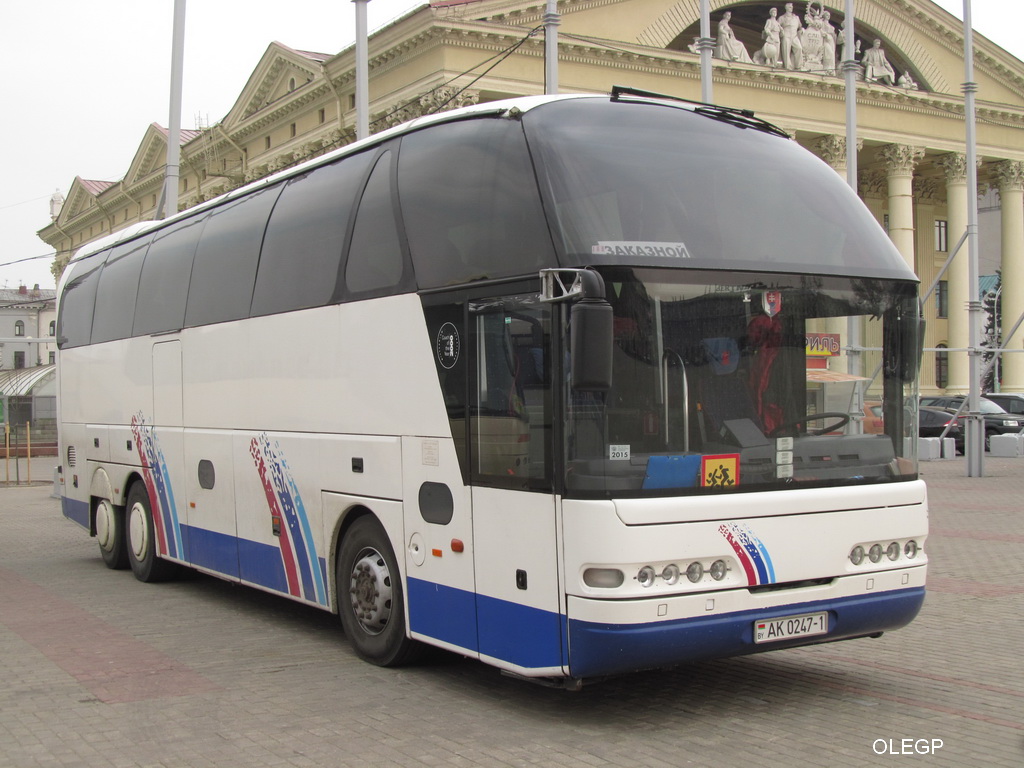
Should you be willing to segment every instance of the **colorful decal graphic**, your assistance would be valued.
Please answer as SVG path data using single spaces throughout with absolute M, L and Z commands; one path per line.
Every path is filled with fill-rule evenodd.
M 250 442 L 250 452 L 263 486 L 279 543 L 289 594 L 327 606 L 325 583 L 308 518 L 297 486 L 277 441 L 271 442 L 265 432 Z
M 740 454 L 724 454 L 720 455 L 706 455 L 702 457 L 701 468 L 701 487 L 733 488 L 739 485 L 740 479 L 739 475 L 740 461 Z
M 727 523 L 719 526 L 719 531 L 726 539 L 732 547 L 747 576 L 748 586 L 770 584 L 775 582 L 775 574 L 772 560 L 766 547 L 747 526 L 734 523 Z
M 153 512 L 153 521 L 156 537 L 156 547 L 159 554 L 180 559 L 184 558 L 181 531 L 167 464 L 160 446 L 154 427 L 145 423 L 144 417 L 141 412 L 132 417 L 132 431 L 136 448 L 143 466 L 144 480 L 151 503 L 155 505 Z

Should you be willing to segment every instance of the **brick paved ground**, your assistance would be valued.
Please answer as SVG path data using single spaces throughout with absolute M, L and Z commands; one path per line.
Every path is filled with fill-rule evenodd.
M 785 651 L 615 679 L 570 695 L 504 678 L 490 667 L 439 652 L 417 668 L 381 670 L 355 659 L 332 616 L 251 590 L 199 576 L 164 585 L 145 585 L 103 566 L 94 541 L 61 517 L 48 486 L 0 490 L 0 766 L 567 766 L 794 766 L 856 765 L 1017 766 L 1024 764 L 1024 501 L 1024 460 L 989 458 L 985 478 L 966 478 L 963 459 L 923 464 L 932 504 L 930 592 L 921 616 L 910 627 L 882 638 Z M 874 754 L 920 748 L 932 738 L 944 744 L 935 754 Z

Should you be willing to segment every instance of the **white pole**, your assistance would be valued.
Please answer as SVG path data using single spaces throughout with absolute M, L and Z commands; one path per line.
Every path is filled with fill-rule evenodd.
M 709 0 L 700 0 L 700 37 L 697 42 L 697 46 L 700 56 L 701 86 L 701 101 L 708 103 L 713 103 L 712 68 L 711 56 L 714 43 L 710 30 L 710 19 Z
M 355 5 L 356 43 L 355 47 L 356 91 L 356 139 L 360 140 L 369 137 L 368 61 L 368 46 L 367 7 L 369 0 L 352 0 Z
M 978 195 L 975 105 L 975 97 L 978 87 L 974 80 L 971 0 L 964 0 L 964 43 L 965 81 L 962 87 L 965 95 L 968 218 L 967 231 L 969 265 L 968 274 L 969 378 L 968 417 L 967 422 L 966 445 L 968 476 L 979 477 L 984 475 L 984 422 L 980 412 L 982 303 L 979 294 L 978 213 Z
M 545 94 L 558 94 L 558 40 L 557 31 L 560 21 L 560 17 L 557 7 L 557 0 L 547 0 L 546 11 L 544 18 L 545 34 Z
M 186 0 L 174 0 L 170 91 L 167 150 L 164 186 L 164 202 L 162 210 L 157 212 L 158 219 L 177 213 L 179 181 L 182 87 Z
M 842 66 L 845 81 L 847 181 L 850 187 L 857 193 L 858 187 L 856 107 L 856 84 L 859 73 L 859 66 L 854 58 L 854 0 L 845 0 L 844 59 Z

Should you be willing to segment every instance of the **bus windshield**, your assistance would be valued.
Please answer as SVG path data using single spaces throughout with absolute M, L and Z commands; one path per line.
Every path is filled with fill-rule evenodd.
M 566 492 L 608 494 L 709 493 L 814 485 L 873 483 L 916 478 L 913 404 L 916 400 L 917 308 L 914 283 L 865 279 L 623 268 L 602 270 L 613 315 L 612 385 L 609 391 L 577 391 L 567 382 Z M 882 420 L 864 421 L 865 403 L 881 407 Z

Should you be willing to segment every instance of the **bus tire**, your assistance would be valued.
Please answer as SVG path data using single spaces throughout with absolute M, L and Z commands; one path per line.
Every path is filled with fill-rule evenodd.
M 156 551 L 156 539 L 151 504 L 147 490 L 143 483 L 135 482 L 128 493 L 126 509 L 126 547 L 129 564 L 136 578 L 141 582 L 150 583 L 166 580 L 172 576 L 175 568 L 174 564 L 158 557 Z
M 393 549 L 381 524 L 373 516 L 364 516 L 355 521 L 342 540 L 336 567 L 336 587 L 338 591 L 338 608 L 343 629 L 358 656 L 378 666 L 397 666 L 409 663 L 419 654 L 420 645 L 406 635 L 404 594 L 400 575 Z
M 116 506 L 108 499 L 99 499 L 96 506 L 95 515 L 95 529 L 101 555 L 108 568 L 115 570 L 122 570 L 129 567 L 128 554 L 125 533 L 125 508 Z

